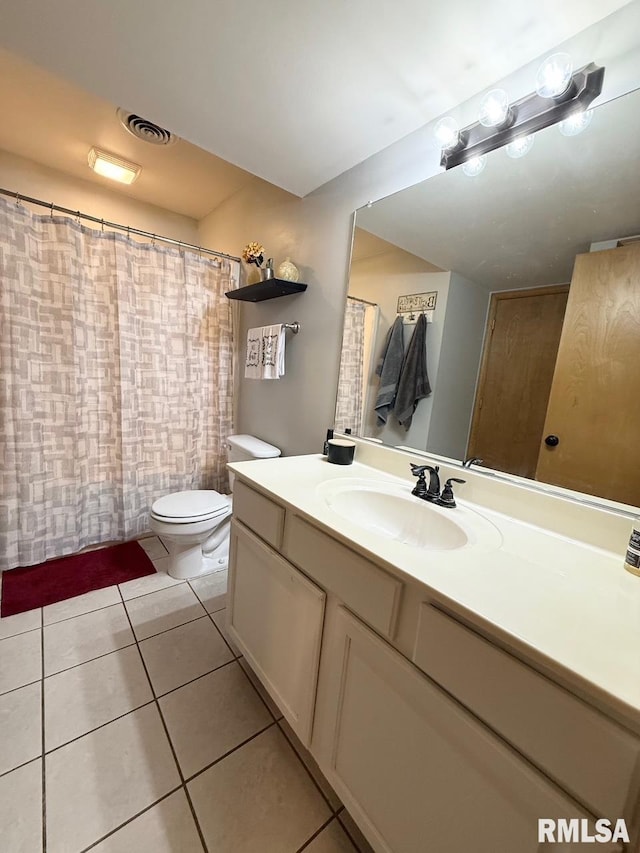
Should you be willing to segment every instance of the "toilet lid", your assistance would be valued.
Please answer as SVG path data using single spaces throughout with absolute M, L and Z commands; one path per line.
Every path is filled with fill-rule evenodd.
M 171 519 L 182 522 L 205 520 L 227 511 L 229 507 L 229 499 L 215 490 L 189 490 L 170 494 L 162 497 L 155 501 L 152 506 L 152 514 L 158 518 Z

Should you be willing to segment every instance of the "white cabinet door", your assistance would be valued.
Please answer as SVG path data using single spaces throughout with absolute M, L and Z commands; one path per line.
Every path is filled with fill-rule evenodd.
M 235 520 L 232 524 L 229 589 L 229 630 L 251 666 L 257 674 L 302 742 L 308 745 L 312 727 L 326 594 Z
M 587 818 L 580 808 L 356 618 L 342 607 L 328 613 L 312 750 L 323 771 L 375 849 L 381 853 L 532 853 L 543 849 L 583 851 L 583 844 L 566 843 L 547 846 L 538 843 L 538 818 Z M 598 850 L 612 850 L 611 845 L 598 844 Z

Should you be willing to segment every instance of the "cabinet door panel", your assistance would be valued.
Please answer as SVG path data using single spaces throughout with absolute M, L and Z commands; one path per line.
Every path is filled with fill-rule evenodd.
M 544 847 L 537 842 L 537 818 L 588 818 L 580 808 L 347 611 L 340 607 L 328 631 L 323 653 L 322 700 L 314 734 L 314 753 L 326 775 L 376 850 L 385 853 L 424 853 L 425 849 L 446 853 L 533 853 Z M 581 845 L 566 843 L 553 848 L 566 851 L 583 849 Z
M 229 597 L 229 630 L 251 666 L 257 674 L 302 742 L 308 745 L 312 726 L 326 594 L 235 520 L 232 524 Z

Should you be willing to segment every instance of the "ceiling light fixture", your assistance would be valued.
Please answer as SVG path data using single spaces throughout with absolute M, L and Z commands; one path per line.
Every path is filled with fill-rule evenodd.
M 142 167 L 136 164 L 121 159 L 99 149 L 92 147 L 89 152 L 88 157 L 88 164 L 97 174 L 125 184 L 132 184 L 140 174 Z
M 570 56 L 568 73 L 566 61 L 557 58 L 567 54 L 555 54 L 543 63 L 545 86 L 537 86 L 537 90 L 509 105 L 507 95 L 501 90 L 492 90 L 484 96 L 481 106 L 480 120 L 457 131 L 457 140 L 446 145 L 442 142 L 441 165 L 448 169 L 534 134 L 545 127 L 570 120 L 575 124 L 578 120 L 573 118 L 576 114 L 585 115 L 583 130 L 588 122 L 585 111 L 602 90 L 605 68 L 590 63 L 572 73 Z M 441 119 L 436 126 L 436 130 L 447 121 L 452 119 Z M 581 130 L 574 130 L 572 134 L 562 130 L 565 135 L 573 135 Z M 541 95 L 538 90 L 543 90 L 551 94 Z M 523 143 L 519 143 L 515 148 L 520 149 Z

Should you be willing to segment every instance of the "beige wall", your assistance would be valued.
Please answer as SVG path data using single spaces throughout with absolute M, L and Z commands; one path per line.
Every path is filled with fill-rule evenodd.
M 48 201 L 104 219 L 193 244 L 198 244 L 198 228 L 195 220 L 146 203 L 129 198 L 124 189 L 120 192 L 104 188 L 96 182 L 81 180 L 0 149 L 0 187 L 26 195 Z M 47 212 L 40 208 L 36 208 L 41 212 Z
M 265 184 L 262 190 L 255 183 L 227 201 L 201 223 L 201 241 L 237 255 L 249 240 L 261 240 L 278 263 L 288 253 L 301 269 L 301 279 L 309 284 L 307 293 L 252 305 L 244 302 L 240 335 L 245 337 L 248 326 L 297 320 L 303 325 L 300 335 L 287 341 L 287 375 L 279 381 L 239 381 L 238 430 L 254 433 L 280 447 L 287 454 L 320 452 L 326 428 L 333 420 L 354 209 L 431 176 L 439 170 L 439 155 L 433 137 L 433 126 L 429 124 L 300 200 Z M 640 50 L 635 34 L 640 28 L 640 2 L 625 7 L 561 46 L 573 55 L 576 67 L 592 60 L 607 66 L 604 101 L 639 86 Z M 531 91 L 539 59 L 497 84 L 506 87 L 513 100 Z M 451 112 L 463 126 L 475 120 L 482 93 Z M 313 158 L 313 140 L 309 141 L 309 156 Z

